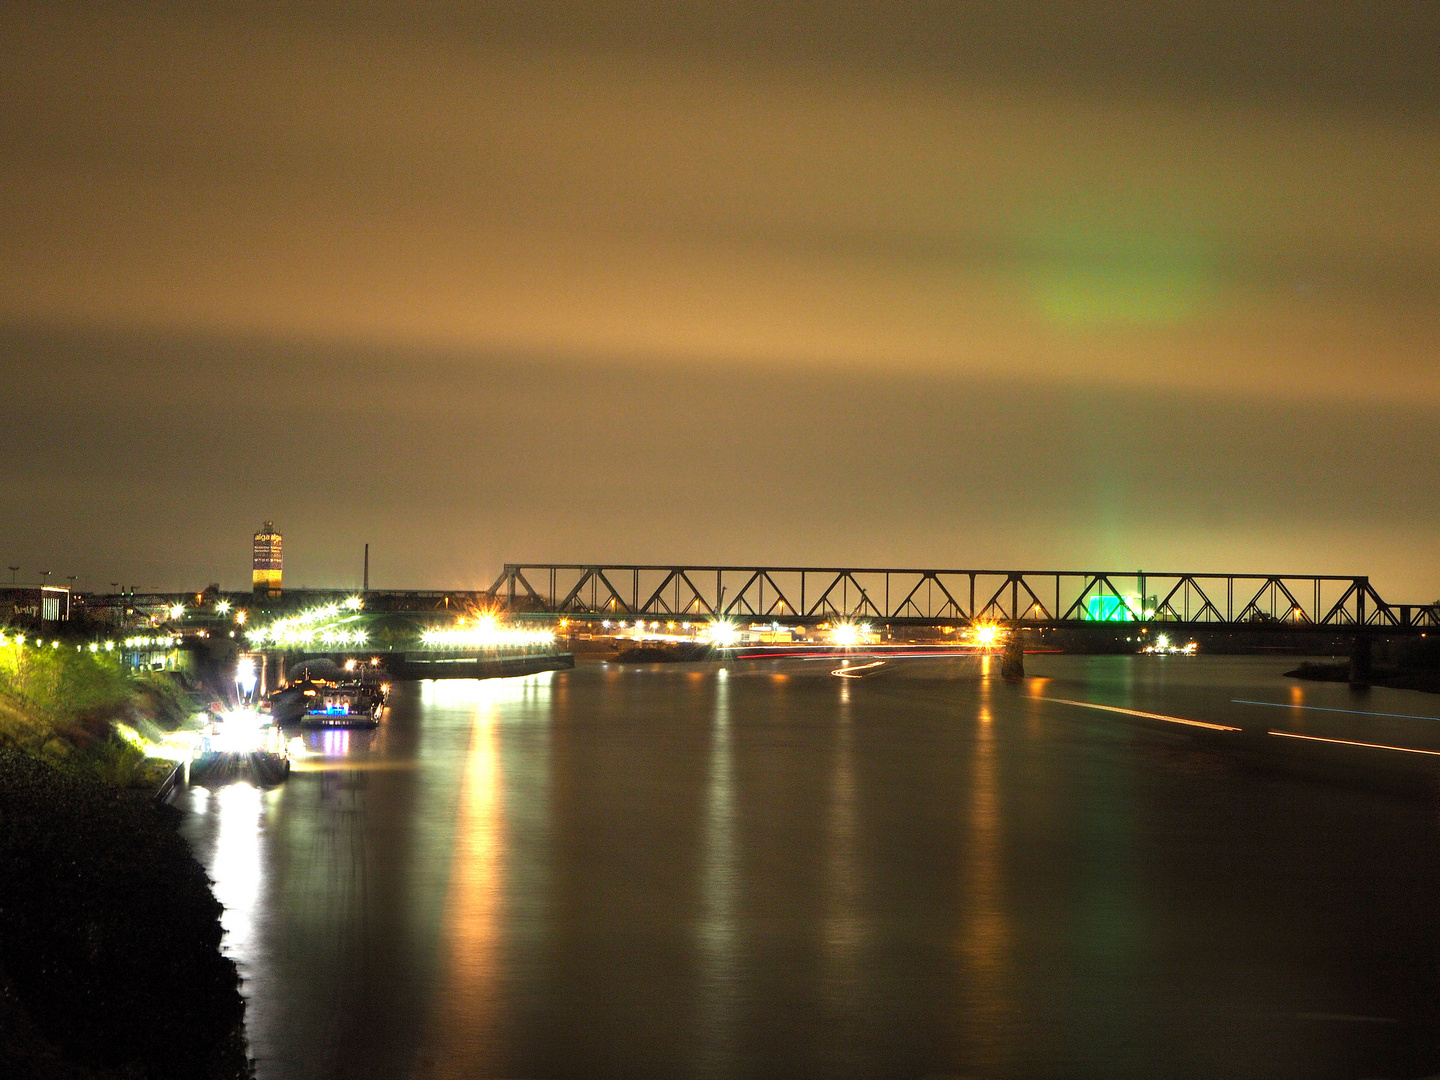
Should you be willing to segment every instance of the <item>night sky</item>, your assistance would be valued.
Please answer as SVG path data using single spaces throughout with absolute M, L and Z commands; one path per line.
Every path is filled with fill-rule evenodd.
M 1440 6 L 1431 4 L 1239 3 L 622 3 L 368 4 L 7 5 L 0 17 L 0 557 L 26 580 L 78 574 L 80 587 L 248 588 L 250 534 L 268 517 L 285 533 L 287 586 L 357 585 L 367 540 L 375 587 L 486 587 L 505 561 L 676 561 L 1370 574 L 1386 598 L 1417 603 L 1440 596 L 1437 421 L 1440 417 Z

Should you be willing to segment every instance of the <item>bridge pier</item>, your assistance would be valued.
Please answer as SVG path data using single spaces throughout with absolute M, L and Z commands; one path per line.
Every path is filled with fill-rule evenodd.
M 1019 630 L 1014 630 L 1007 639 L 1004 646 L 1001 663 L 1001 676 L 1008 681 L 1018 681 L 1025 678 L 1023 641 L 1021 639 Z
M 1359 635 L 1353 640 L 1349 668 L 1349 681 L 1352 686 L 1363 687 L 1369 685 L 1371 676 L 1373 651 L 1371 638 L 1367 635 Z

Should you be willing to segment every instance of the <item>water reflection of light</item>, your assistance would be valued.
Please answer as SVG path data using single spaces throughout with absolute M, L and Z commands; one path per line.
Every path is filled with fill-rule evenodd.
M 427 706 L 470 708 L 482 703 L 498 704 L 507 703 L 545 704 L 550 700 L 555 672 L 549 671 L 522 676 L 479 680 L 473 679 L 433 680 L 420 682 L 420 701 Z
M 968 816 L 970 844 L 965 869 L 969 888 L 960 949 L 969 987 L 967 1011 L 976 1040 L 993 1041 L 1005 1008 L 1005 972 L 1010 931 L 1004 904 L 1000 843 L 1001 818 L 998 791 L 995 724 L 989 704 L 982 704 L 978 712 L 971 795 Z M 992 1045 L 988 1050 L 976 1050 L 994 1066 L 997 1049 Z
M 445 916 L 446 936 L 450 944 L 448 980 L 438 1037 L 443 1058 L 450 1064 L 479 1067 L 471 1058 L 478 1037 L 494 1020 L 498 973 L 498 951 L 506 844 L 497 702 L 532 697 L 537 687 L 516 687 L 521 680 L 465 681 L 464 687 L 451 687 L 431 699 L 451 703 L 464 699 L 474 708 L 469 746 L 463 772 Z M 463 1033 L 467 1045 L 445 1045 L 448 1040 Z M 541 687 L 548 695 L 548 682 Z
M 218 814 L 218 827 L 214 854 L 208 871 L 214 881 L 213 892 L 223 906 L 222 925 L 226 933 L 225 950 L 232 955 L 244 955 L 251 942 L 254 918 L 263 883 L 263 866 L 261 856 L 263 793 L 245 782 L 222 787 L 211 796 L 201 794 L 203 789 L 196 789 L 194 805 L 197 811 Z
M 707 1046 L 705 1052 L 716 1072 L 726 1071 L 724 1064 L 732 1056 L 734 1000 L 737 958 L 736 911 L 738 869 L 735 848 L 735 797 L 732 755 L 730 701 L 728 675 L 723 667 L 717 672 L 711 726 L 711 747 L 705 798 L 700 889 L 701 903 L 698 943 L 703 975 L 702 1016 Z
M 825 908 L 822 931 L 831 1008 L 838 1014 L 845 1014 L 853 1005 L 857 979 L 856 967 L 864 930 L 859 912 L 860 884 L 855 854 L 856 824 L 856 786 L 853 763 L 851 714 L 848 687 L 842 686 L 836 746 L 830 784 L 826 845 Z

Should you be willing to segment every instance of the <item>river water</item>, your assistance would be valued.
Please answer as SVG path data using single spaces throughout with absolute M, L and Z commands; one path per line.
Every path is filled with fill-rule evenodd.
M 1440 697 L 1284 680 L 1285 659 L 1028 656 L 1025 683 L 1008 685 L 981 659 L 896 660 L 857 679 L 832 676 L 833 661 L 743 661 L 720 665 L 591 666 L 515 679 L 400 684 L 377 732 L 316 732 L 287 783 L 265 792 L 243 784 L 184 792 L 185 833 L 225 906 L 226 947 L 243 972 L 250 1043 L 261 1080 L 381 1077 L 1379 1077 L 1440 1073 L 1440 802 L 1417 789 L 1440 758 L 1272 736 L 1271 730 L 1440 751 Z M 1150 717 L 1080 707 L 1077 701 L 1160 714 Z M 1244 729 L 1240 733 L 1176 723 L 1158 716 Z

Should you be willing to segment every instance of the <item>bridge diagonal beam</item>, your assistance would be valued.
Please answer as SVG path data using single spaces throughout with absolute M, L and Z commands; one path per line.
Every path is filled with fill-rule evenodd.
M 1289 608 L 1283 618 L 1288 619 L 1293 615 L 1297 615 L 1309 622 L 1309 617 L 1306 613 L 1304 607 L 1295 597 L 1290 589 L 1283 580 L 1276 578 L 1275 582 L 1278 589 L 1285 597 L 1289 603 Z
M 1100 577 L 1087 575 L 1087 582 L 1075 600 L 1066 610 L 1061 619 L 1068 620 L 1081 620 L 1085 617 L 1081 614 L 1085 611 L 1084 603 L 1091 591 L 1099 585 Z
M 787 606 L 792 613 L 798 610 L 775 581 L 768 570 L 763 573 L 762 584 L 768 582 L 776 595 L 763 613 L 765 615 L 771 615 L 775 613 L 777 606 L 783 611 Z
M 1356 622 L 1347 605 L 1351 597 L 1356 595 L 1359 583 L 1355 580 L 1345 591 L 1327 613 L 1321 624 L 1326 625 L 1344 625 Z
M 1008 576 L 983 605 L 977 605 L 975 615 L 977 619 L 988 617 L 1002 619 L 1006 617 L 1001 601 L 1004 591 L 1011 585 Z
M 1026 609 L 1027 617 L 1036 607 L 1040 609 L 1042 619 L 1052 619 L 1054 616 L 1032 588 L 1026 578 L 1022 576 L 1019 581 L 1020 587 L 1024 589 L 1032 603 Z M 1019 618 L 1018 611 L 1014 617 Z
M 691 604 L 698 604 L 700 611 L 713 617 L 715 613 L 715 607 L 711 606 L 691 580 L 686 571 L 682 569 L 679 573 L 680 578 L 692 592 L 692 599 L 678 614 L 689 614 Z
M 929 612 L 922 612 L 919 606 L 913 603 L 913 598 L 922 586 L 932 582 L 934 578 L 933 574 L 926 573 L 919 578 L 906 595 L 899 603 L 891 614 L 901 618 L 906 606 L 911 607 L 917 617 L 925 617 Z
M 609 610 L 614 613 L 621 613 L 628 614 L 632 613 L 630 606 L 608 578 L 602 568 L 596 567 L 595 571 L 596 579 L 609 591 L 610 599 L 601 604 L 598 610 L 603 611 Z
M 591 610 L 590 606 L 583 605 L 582 592 L 586 585 L 595 581 L 596 570 L 590 567 L 582 575 L 577 582 L 557 605 L 557 611 L 564 613 L 572 611 L 585 612 Z
M 1365 576 L 1319 575 L 1242 575 L 1173 573 L 815 567 L 541 564 L 507 564 L 489 588 L 481 591 L 411 591 L 392 594 L 389 610 L 436 610 L 467 599 L 521 615 L 563 614 L 597 618 L 603 615 L 729 615 L 798 620 L 860 617 L 916 624 L 971 621 L 981 618 L 1026 625 L 1083 626 L 1100 618 L 1093 597 L 1102 595 L 1104 620 L 1175 622 L 1192 626 L 1253 628 L 1257 622 L 1348 632 L 1440 630 L 1440 604 L 1395 605 L 1385 600 Z M 696 587 L 697 574 L 715 574 L 715 593 Z M 1140 606 L 1116 583 L 1139 582 Z M 545 592 L 530 583 L 538 574 L 549 577 Z M 968 578 L 968 602 L 950 587 L 958 581 L 964 590 Z M 726 578 L 744 585 L 734 593 L 723 587 Z M 1158 603 L 1148 599 L 1148 586 L 1157 586 Z M 378 606 L 384 593 L 368 594 Z M 628 577 L 623 592 L 615 583 Z
M 750 603 L 746 598 L 748 591 L 762 576 L 763 571 L 756 569 L 750 575 L 743 586 L 736 592 L 730 603 L 722 608 L 722 613 L 726 615 L 735 614 L 747 614 L 754 615 L 758 614 L 755 605 Z M 749 607 L 748 613 L 739 607 L 743 604 Z
M 663 595 L 666 588 L 670 586 L 672 582 L 678 579 L 680 572 L 676 569 L 672 569 L 661 583 L 641 606 L 641 612 L 647 614 L 677 614 L 665 602 Z M 657 611 L 657 604 L 662 610 Z
M 809 616 L 819 615 L 825 617 L 831 614 L 843 614 L 838 607 L 829 601 L 830 594 L 836 587 L 841 585 L 844 576 L 843 572 L 837 572 L 828 585 L 805 614 Z M 829 610 L 825 610 L 828 602 Z

